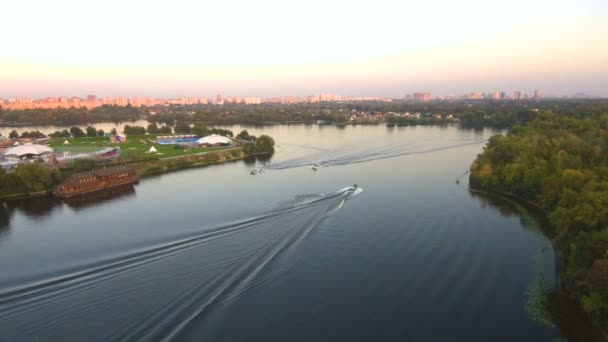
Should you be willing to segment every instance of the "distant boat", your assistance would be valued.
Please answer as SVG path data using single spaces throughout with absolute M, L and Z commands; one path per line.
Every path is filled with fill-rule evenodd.
M 255 168 L 250 171 L 251 176 L 252 175 L 253 175 L 264 172 L 265 170 L 262 168 Z

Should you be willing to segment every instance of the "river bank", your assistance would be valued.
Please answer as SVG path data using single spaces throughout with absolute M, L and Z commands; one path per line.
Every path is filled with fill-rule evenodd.
M 469 192 L 485 196 L 497 198 L 509 203 L 522 217 L 531 213 L 539 223 L 538 227 L 543 234 L 548 237 L 552 244 L 556 263 L 556 284 L 555 289 L 544 294 L 548 300 L 549 306 L 550 314 L 554 324 L 560 327 L 569 341 L 594 342 L 604 342 L 608 341 L 608 332 L 602 330 L 601 327 L 594 323 L 589 316 L 582 311 L 579 303 L 575 300 L 564 286 L 560 280 L 560 276 L 563 271 L 565 262 L 564 257 L 565 253 L 559 249 L 554 242 L 555 236 L 555 231 L 552 227 L 548 217 L 548 213 L 535 203 L 510 193 L 505 193 L 481 188 L 473 186 L 469 186 Z
M 226 162 L 237 161 L 247 158 L 258 158 L 271 155 L 271 153 L 265 152 L 246 154 L 241 147 L 234 147 L 221 150 L 211 151 L 194 154 L 153 159 L 141 160 L 122 163 L 120 165 L 127 165 L 135 169 L 140 179 L 192 168 L 203 167 Z M 22 200 L 24 199 L 40 197 L 52 195 L 53 190 L 46 190 L 37 192 L 9 194 L 0 196 L 0 201 Z M 69 175 L 73 173 L 73 170 L 66 170 L 63 176 L 64 180 Z

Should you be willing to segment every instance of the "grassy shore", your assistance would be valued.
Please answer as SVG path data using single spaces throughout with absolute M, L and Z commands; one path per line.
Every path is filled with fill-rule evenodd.
M 109 138 L 101 137 L 61 138 L 51 138 L 49 146 L 53 148 L 58 155 L 60 155 L 65 152 L 72 154 L 89 153 L 99 151 L 105 148 L 114 147 L 119 147 L 121 151 L 120 159 L 127 160 L 151 160 L 163 158 L 184 156 L 212 151 L 222 150 L 228 148 L 234 148 L 233 146 L 225 147 L 199 147 L 184 149 L 176 148 L 176 145 L 164 145 L 153 142 L 157 139 L 157 135 L 133 135 L 127 137 L 127 141 L 122 143 L 112 143 Z M 158 151 L 158 153 L 146 153 L 153 145 Z M 63 144 L 67 140 L 69 144 Z

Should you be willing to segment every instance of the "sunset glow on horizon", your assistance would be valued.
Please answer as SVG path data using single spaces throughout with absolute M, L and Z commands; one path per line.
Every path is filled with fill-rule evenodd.
M 343 1 L 328 3 L 317 1 L 290 3 L 270 0 L 258 2 L 236 1 L 200 4 L 193 1 L 175 1 L 170 4 L 134 1 L 124 3 L 115 0 L 85 4 L 67 0 L 49 2 L 28 0 L 3 4 L 3 18 L 0 29 L 4 32 L 0 54 L 0 97 L 81 95 L 91 93 L 113 96 L 145 95 L 156 96 L 193 96 L 220 92 L 244 96 L 281 96 L 331 92 L 347 95 L 398 96 L 421 89 L 444 95 L 479 90 L 528 90 L 539 88 L 554 96 L 569 95 L 578 91 L 608 97 L 608 5 L 601 1 L 515 1 L 495 7 L 479 0 L 414 2 L 376 1 L 373 6 Z

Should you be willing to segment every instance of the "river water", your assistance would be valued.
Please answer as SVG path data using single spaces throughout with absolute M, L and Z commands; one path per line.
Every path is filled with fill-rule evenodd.
M 528 295 L 541 278 L 550 289 L 556 281 L 552 246 L 531 215 L 520 215 L 512 203 L 468 192 L 466 171 L 493 132 L 444 127 L 405 127 L 363 126 L 339 128 L 331 126 L 297 125 L 247 128 L 252 135 L 269 134 L 277 140 L 276 152 L 269 164 L 240 161 L 163 175 L 141 181 L 134 189 L 120 190 L 94 200 L 66 203 L 47 198 L 5 203 L 0 209 L 0 341 L 240 341 L 263 340 L 313 341 L 553 341 L 560 336 L 560 331 L 535 319 Z M 253 167 L 262 167 L 264 172 L 250 176 Z M 236 133 L 243 127 L 229 126 Z

